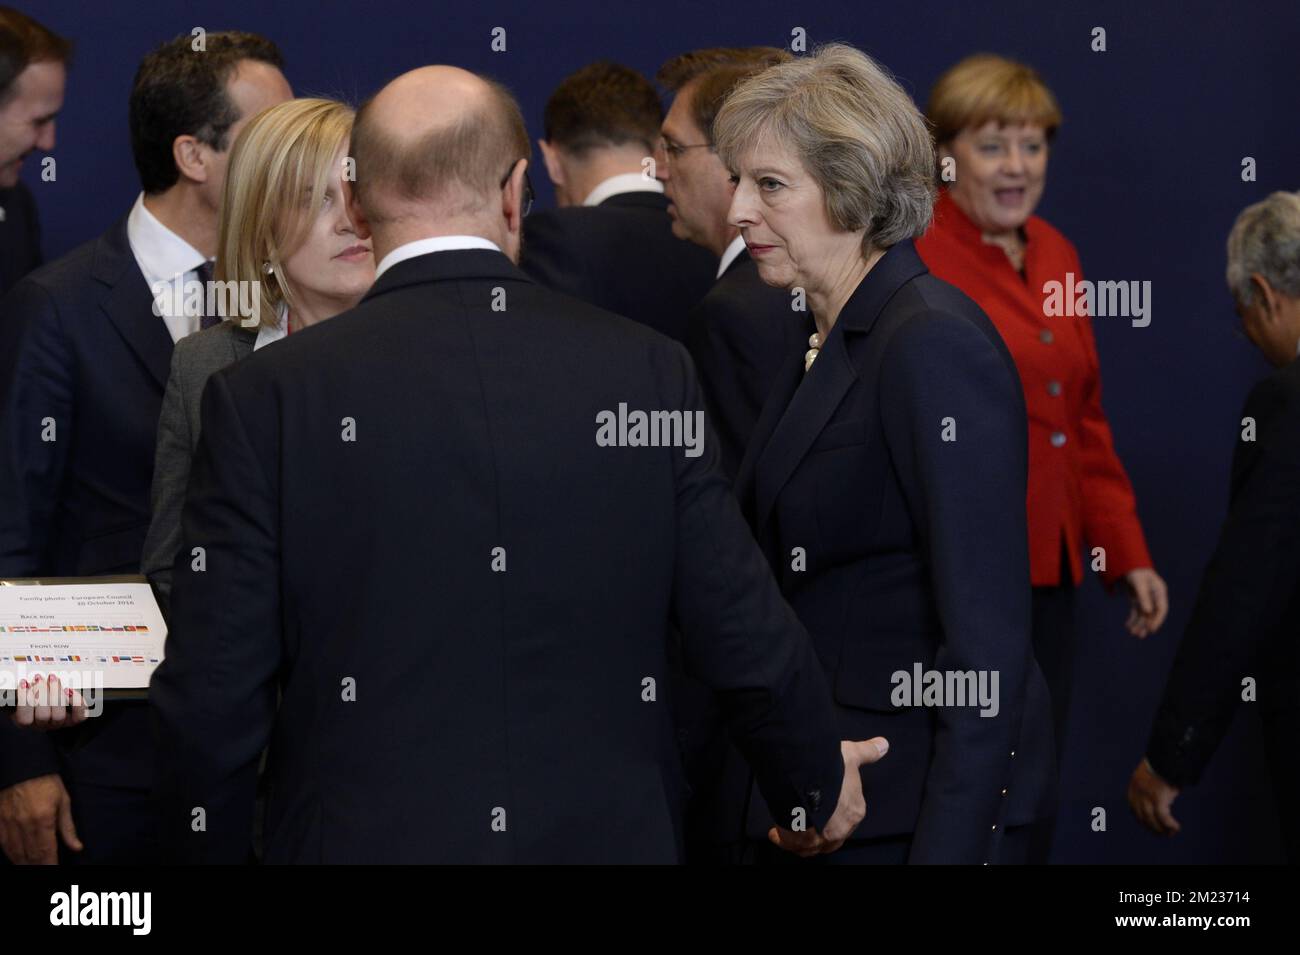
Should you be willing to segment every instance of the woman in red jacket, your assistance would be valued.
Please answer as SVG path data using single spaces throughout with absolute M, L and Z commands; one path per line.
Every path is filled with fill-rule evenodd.
M 1062 118 L 1052 93 L 1030 67 L 982 53 L 965 59 L 939 77 L 926 110 L 934 128 L 942 189 L 931 228 L 916 246 L 933 275 L 957 286 L 978 303 L 997 326 L 1019 369 L 1029 418 L 1029 474 L 1027 500 L 1036 653 L 1052 693 L 1059 754 L 1064 739 L 1069 700 L 1074 589 L 1083 578 L 1083 545 L 1091 549 L 1087 561 L 1109 589 L 1119 584 L 1129 592 L 1133 604 L 1126 626 L 1139 639 L 1158 630 L 1169 607 L 1165 583 L 1153 568 L 1138 516 L 1133 490 L 1115 450 L 1101 402 L 1100 371 L 1089 317 L 1046 317 L 1044 284 L 1084 279 L 1076 250 L 1061 233 L 1033 213 L 1044 190 L 1050 141 Z

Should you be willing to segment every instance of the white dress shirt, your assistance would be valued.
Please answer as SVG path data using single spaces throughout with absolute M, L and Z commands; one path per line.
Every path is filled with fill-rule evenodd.
M 145 206 L 142 192 L 128 215 L 127 236 L 130 248 L 151 291 L 159 282 L 168 285 L 155 299 L 156 308 L 174 342 L 199 329 L 202 317 L 184 315 L 184 295 L 179 302 L 173 302 L 172 283 L 180 275 L 182 282 L 198 281 L 197 268 L 206 260 L 205 256 L 164 225 Z
M 722 255 L 716 277 L 720 279 L 727 269 L 734 261 L 745 247 L 745 242 L 743 236 L 738 235 L 728 246 Z
M 278 306 L 278 320 L 275 326 L 260 325 L 257 334 L 253 347 L 254 352 L 268 344 L 286 337 L 287 333 L 287 305 L 282 301 Z
M 390 252 L 381 260 L 376 269 L 375 279 L 376 283 L 386 270 L 399 263 L 408 259 L 434 252 L 468 249 L 488 249 L 501 252 L 500 247 L 493 242 L 479 236 L 463 235 L 449 235 L 432 237 L 413 241 L 400 246 Z
M 583 201 L 583 206 L 595 206 L 615 195 L 636 192 L 644 192 L 663 193 L 663 184 L 654 178 L 646 176 L 642 173 L 624 173 L 607 178 L 598 184 Z

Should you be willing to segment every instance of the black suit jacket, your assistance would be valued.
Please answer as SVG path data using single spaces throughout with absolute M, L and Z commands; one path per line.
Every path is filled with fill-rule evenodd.
M 149 497 L 156 429 L 173 343 L 163 321 L 153 314 L 153 297 L 128 245 L 125 217 L 104 234 L 25 277 L 0 301 L 0 501 L 0 577 L 77 576 L 138 572 L 143 542 L 150 518 Z M 144 704 L 109 703 L 104 716 L 73 730 L 47 735 L 21 731 L 0 720 L 0 787 L 54 771 L 113 786 L 148 786 L 150 740 Z
M 20 279 L 42 263 L 41 239 L 37 210 L 32 196 L 26 185 L 21 182 L 12 188 L 0 190 L 0 208 L 3 212 L 3 217 L 0 221 L 0 293 L 9 290 Z
M 729 475 L 735 477 L 760 413 L 781 367 L 794 354 L 803 355 L 814 327 L 808 312 L 794 310 L 790 291 L 765 285 L 747 251 L 742 251 L 688 316 L 687 344 L 697 368 L 711 416 L 721 444 L 723 466 Z
M 203 396 L 201 434 L 182 519 L 182 555 L 206 547 L 206 571 L 176 561 L 167 654 L 151 683 L 166 843 L 180 859 L 237 862 L 247 858 L 258 756 L 269 740 L 266 861 L 675 861 L 682 786 L 665 686 L 668 625 L 673 617 L 683 631 L 685 665 L 719 690 L 776 814 L 787 818 L 797 805 L 819 826 L 834 810 L 843 770 L 827 689 L 806 635 L 782 598 L 719 469 L 710 435 L 696 458 L 677 447 L 608 447 L 597 443 L 598 414 L 613 410 L 699 411 L 699 393 L 684 348 L 644 327 L 540 287 L 497 251 L 463 250 L 428 254 L 399 263 L 381 277 L 357 308 L 212 375 Z M 190 829 L 195 806 L 206 807 L 206 833 Z M 506 292 L 506 309 L 493 309 L 498 287 Z
M 1238 442 L 1233 459 L 1229 509 L 1159 706 L 1147 752 L 1152 767 L 1166 780 L 1179 787 L 1197 783 L 1243 699 L 1243 678 L 1256 680 L 1256 699 L 1264 714 L 1300 708 L 1300 360 L 1294 360 L 1253 387 L 1241 415 L 1254 420 L 1255 440 Z M 1291 738 L 1291 759 L 1295 759 L 1295 740 Z
M 679 341 L 684 341 L 687 313 L 708 290 L 718 263 L 708 251 L 672 235 L 667 199 L 659 193 L 636 192 L 613 195 L 597 206 L 574 206 L 538 212 L 525 219 L 520 267 L 542 284 L 644 324 Z
M 1027 430 L 1023 398 L 1015 365 L 994 327 L 977 305 L 955 288 L 930 276 L 910 241 L 891 247 L 849 298 L 808 374 L 799 354 L 782 369 L 742 466 L 737 492 L 787 597 L 810 633 L 833 689 L 842 738 L 887 737 L 892 747 L 883 760 L 863 770 L 868 809 L 858 837 L 914 833 L 910 861 L 979 863 L 994 859 L 1003 828 L 1036 820 L 1047 812 L 1054 766 L 1048 691 L 1033 657 L 1026 520 Z M 977 706 L 896 707 L 894 673 L 912 674 L 918 663 L 925 671 L 998 673 L 998 715 L 982 717 Z

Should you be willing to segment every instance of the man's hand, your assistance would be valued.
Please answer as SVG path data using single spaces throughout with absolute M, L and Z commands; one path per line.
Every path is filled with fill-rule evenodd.
M 1127 796 L 1130 807 L 1143 826 L 1158 834 L 1171 836 L 1179 831 L 1181 826 L 1172 815 L 1172 805 L 1180 790 L 1167 782 L 1154 772 L 1147 760 L 1143 759 L 1133 772 L 1128 787 Z
M 1158 630 L 1167 616 L 1169 607 L 1167 585 L 1153 568 L 1137 568 L 1125 575 L 1122 582 L 1130 596 L 1131 607 L 1126 626 L 1133 635 L 1142 639 Z
M 65 843 L 73 851 L 82 851 L 83 845 L 77 835 L 72 817 L 70 797 L 59 775 L 50 774 L 21 782 L 0 791 L 0 847 L 14 864 L 58 864 L 57 840 L 60 835 Z
M 769 840 L 782 849 L 793 852 L 805 858 L 835 851 L 849 838 L 865 816 L 865 802 L 861 784 L 860 767 L 876 762 L 888 752 L 889 744 L 885 738 L 878 737 L 865 741 L 841 741 L 841 748 L 845 772 L 836 809 L 826 825 L 823 833 L 818 833 L 815 829 L 799 832 L 777 827 L 768 830 Z
M 78 691 L 68 688 L 63 688 L 57 676 L 52 673 L 47 679 L 38 674 L 30 684 L 25 680 L 20 682 L 17 692 L 17 706 L 10 718 L 16 726 L 45 731 L 71 727 L 83 722 L 88 716 L 84 700 Z

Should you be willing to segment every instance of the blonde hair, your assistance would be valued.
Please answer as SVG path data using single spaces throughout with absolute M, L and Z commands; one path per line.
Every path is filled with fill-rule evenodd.
M 742 155 L 766 136 L 791 145 L 803 165 L 822 190 L 828 217 L 837 228 L 852 232 L 864 229 L 863 256 L 924 233 L 930 221 L 934 199 L 934 150 L 926 123 L 907 93 L 877 62 L 847 44 L 828 44 L 811 55 L 769 67 L 738 86 L 725 100 L 714 122 L 715 149 L 726 168 L 734 172 Z
M 280 304 L 293 307 L 293 292 L 284 280 L 282 264 L 307 238 L 324 194 L 340 174 L 334 158 L 348 143 L 355 115 L 351 107 L 330 99 L 307 98 L 291 100 L 259 112 L 242 131 L 231 149 L 223 190 L 214 281 L 259 282 L 261 326 L 277 326 Z M 269 263 L 273 271 L 267 275 L 263 264 Z
M 1027 65 L 994 54 L 980 53 L 964 58 L 941 75 L 932 88 L 925 113 L 933 127 L 935 142 L 942 147 L 965 129 L 978 128 L 993 120 L 1003 125 L 1037 125 L 1043 127 L 1049 141 L 1064 120 L 1054 96 L 1036 71 Z

